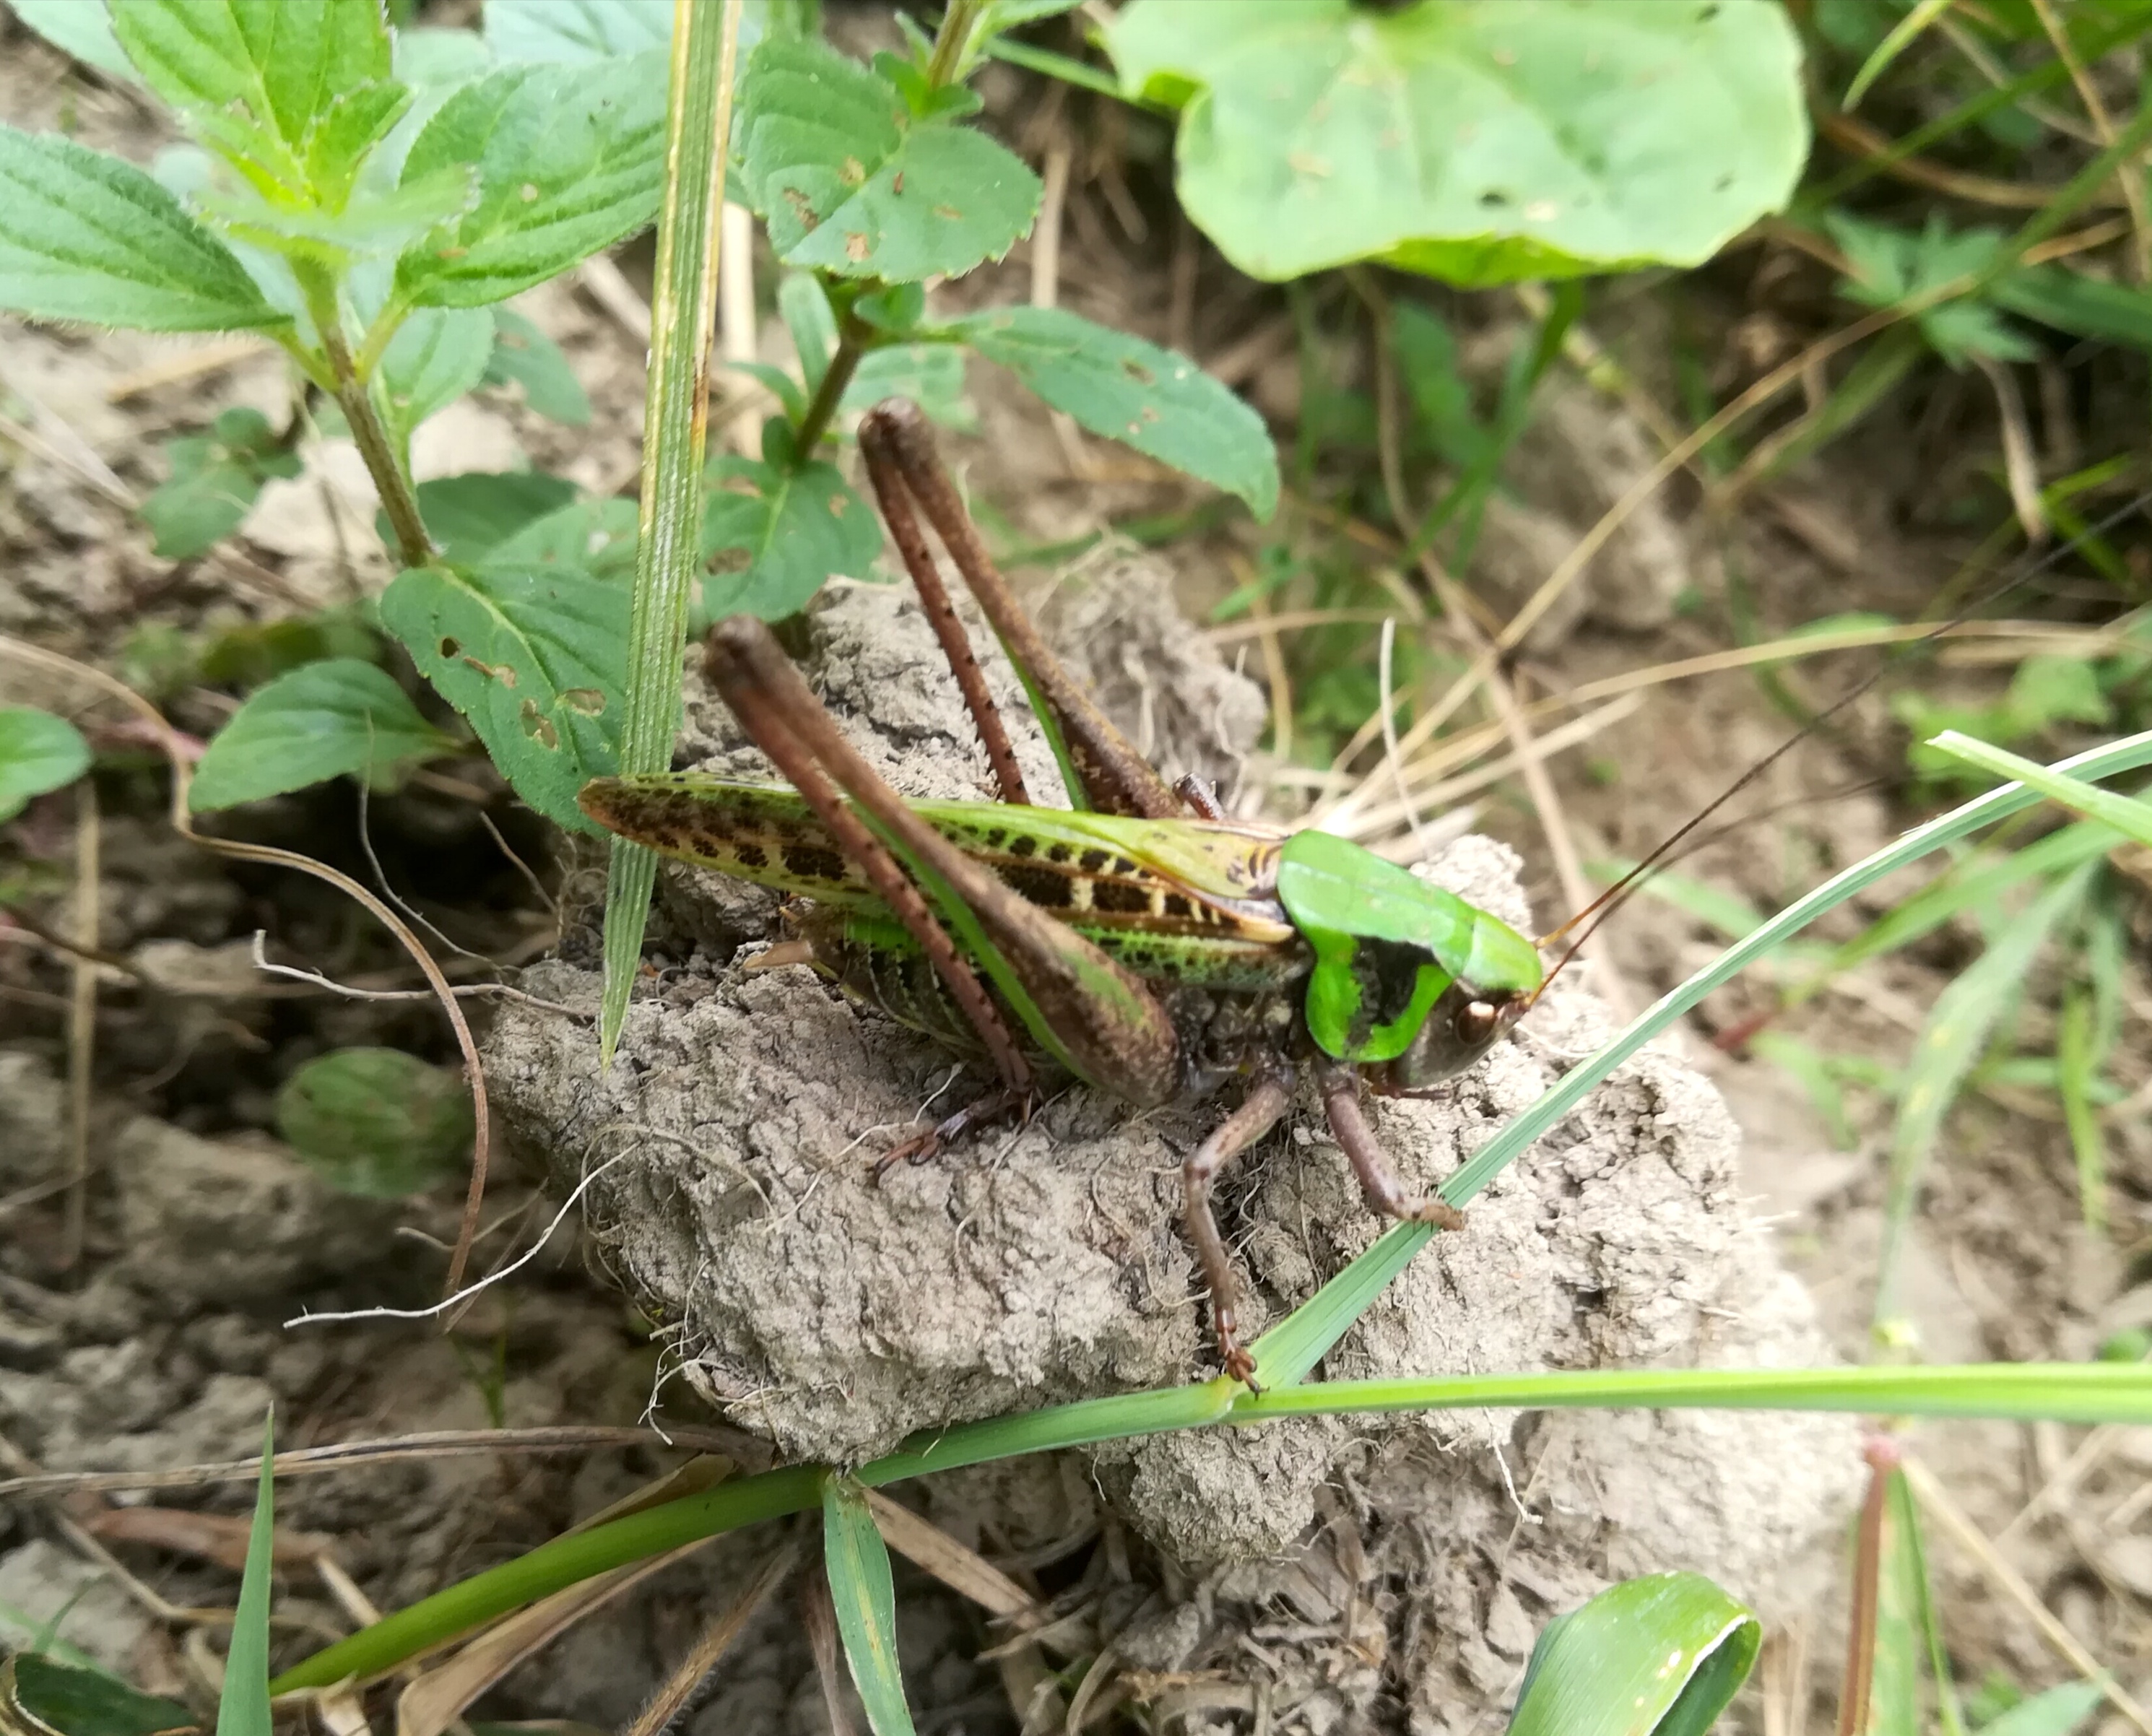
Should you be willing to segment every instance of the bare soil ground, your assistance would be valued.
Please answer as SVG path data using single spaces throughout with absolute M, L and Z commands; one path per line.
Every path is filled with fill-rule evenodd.
M 525 1549 L 678 1466 L 691 1451 L 865 1453 L 918 1424 L 1180 1377 L 1205 1367 L 1170 1166 L 1198 1126 L 1058 1104 L 1033 1133 L 900 1178 L 878 1196 L 840 1160 L 862 1130 L 903 1118 L 934 1088 L 928 1058 L 785 972 L 742 978 L 728 962 L 744 918 L 676 881 L 653 931 L 652 992 L 637 1005 L 628 1082 L 600 1081 L 587 1023 L 541 1008 L 479 1009 L 511 1140 L 497 1155 L 480 1255 L 490 1269 L 536 1241 L 563 1183 L 621 1149 L 638 1157 L 574 1221 L 445 1329 L 428 1321 L 288 1325 L 302 1312 L 422 1307 L 435 1299 L 459 1201 L 333 1196 L 273 1136 L 273 1091 L 297 1064 L 363 1041 L 453 1059 L 426 1003 L 344 998 L 256 972 L 250 938 L 372 987 L 413 981 L 393 948 L 311 881 L 232 866 L 173 839 L 148 755 L 99 774 L 99 973 L 94 1045 L 69 1045 L 70 962 L 20 929 L 0 926 L 0 1432 L 9 1474 L 168 1470 L 246 1454 L 272 1398 L 291 1447 L 434 1429 L 643 1424 L 670 1432 L 551 1453 L 492 1450 L 289 1480 L 280 1643 L 290 1654 Z M 1007 1637 L 926 1573 L 900 1563 L 900 1641 L 921 1728 L 1008 1731 L 1059 1691 L 1048 1678 L 1110 1647 L 1093 1711 L 1184 1728 L 1492 1730 L 1535 1630 L 1609 1576 L 1680 1560 L 1762 1601 L 1774 1633 L 1746 1728 L 1829 1704 L 1842 1640 L 1831 1527 L 1858 1488 L 1852 1424 L 1780 1419 L 1474 1419 L 1388 1431 L 1312 1426 L 951 1475 L 904 1492 L 946 1534 L 1019 1576 L 1061 1612 L 1049 1640 L 992 1656 Z M 1682 1055 L 1652 1055 L 1482 1205 L 1470 1238 L 1417 1267 L 1332 1371 L 1864 1357 L 1880 1227 L 1881 1120 L 1857 1099 L 1859 1145 L 1835 1150 L 1804 1095 L 1778 1069 L 1716 1050 L 1709 1040 L 1765 1003 L 1728 991 L 1704 1009 Z M 231 554 L 175 566 L 126 505 L 160 480 L 156 442 L 251 402 L 289 410 L 279 367 L 203 347 L 0 325 L 0 632 L 125 670 L 146 627 L 185 634 L 261 626 L 378 590 L 363 475 L 338 443 L 310 443 L 306 475 L 272 486 Z M 1741 586 L 1769 633 L 1828 612 L 1911 612 L 1950 574 L 1970 540 L 1923 509 L 1992 431 L 1964 407 L 1891 411 L 1725 522 L 1678 482 L 1528 648 L 1529 693 L 1723 648 L 1719 615 L 1688 606 Z M 2109 1239 L 2078 1229 L 2062 1126 L 2006 1092 L 1977 1098 L 1952 1122 L 1907 1262 L 1906 1305 L 1931 1360 L 2082 1355 L 2151 1313 L 2135 1287 L 2152 1162 L 2142 1124 L 2118 1124 Z M 481 759 L 358 809 L 348 785 L 260 805 L 222 823 L 378 874 L 468 957 L 453 968 L 586 1008 L 596 885 L 587 857 L 520 816 Z M 148 1688 L 200 1691 L 206 1627 L 171 1611 L 231 1603 L 241 1485 L 0 1501 L 0 1629 L 64 1616 L 63 1635 Z M 2135 1528 L 2152 1441 L 2114 1430 L 2058 1485 L 2079 1436 L 2055 1428 L 1935 1425 L 1913 1449 L 2064 1628 L 2141 1695 L 2151 1647 L 2152 1540 Z M 1114 141 L 1085 149 L 1065 214 L 1059 293 L 1069 305 L 1191 350 L 1291 428 L 1298 368 L 1276 294 L 1240 280 L 1129 190 Z M 1779 738 L 1785 721 L 1754 678 L 1736 673 L 1647 689 L 1635 710 L 1552 765 L 1565 815 L 1586 856 L 1636 855 Z M 719 1541 L 624 1589 L 503 1680 L 475 1714 L 617 1726 L 686 1650 L 775 1540 L 767 1530 Z M 635 474 L 642 349 L 586 289 L 550 286 L 525 309 L 565 348 L 596 409 L 589 429 L 566 430 L 492 391 L 455 408 L 422 434 L 422 475 L 532 464 L 610 493 Z M 977 436 L 949 444 L 998 541 L 1048 542 L 1194 500 L 1156 470 L 1060 429 L 982 368 Z M 1657 449 L 1622 403 L 1567 385 L 1535 429 L 1474 577 L 1499 615 L 1526 591 Z M 1167 693 L 1216 728 L 1251 800 L 1288 799 L 1267 782 L 1251 699 L 1183 628 L 1158 613 L 1166 596 L 1195 616 L 1240 581 L 1251 530 L 1116 557 L 1154 612 L 1117 703 Z M 1373 1229 L 1332 1153 L 1287 1138 L 1231 1202 L 1266 1307 L 1286 1307 L 1365 1244 Z M 1806 805 L 1736 832 L 1682 865 L 1763 909 L 1865 851 L 1906 819 L 1887 790 Z M 897 765 L 948 779 L 946 695 L 892 725 L 885 653 L 911 630 L 891 592 L 841 588 L 818 617 L 821 669 Z M 684 1726 L 699 1736 L 829 1728 L 798 1607 L 780 1599 L 728 1658 Z M 1603 1016 L 1581 995 L 1469 1087 L 1385 1124 L 1408 1162 L 1439 1175 Z M 1835 1049 L 1893 1058 L 1975 938 L 1968 930 L 1870 968 L 1789 1027 Z M 1653 332 L 1698 322 L 1736 384 L 1758 342 L 1740 261 L 1614 297 L 1599 331 L 1671 403 L 1652 373 Z M 2068 1674 L 2031 1612 L 1948 1543 L 1936 1550 L 1951 1652 L 1962 1678 L 1999 1668 L 2028 1686 Z M 0 114 L 146 160 L 159 141 L 149 117 L 17 33 L 0 61 Z M 1475 891 L 1551 918 L 1546 823 L 1505 785 L 1484 799 L 1477 825 L 1515 846 L 1444 858 Z M 1880 698 L 1781 764 L 1754 792 L 1769 806 L 1894 769 Z M 49 920 L 68 907 L 84 814 L 71 796 L 40 803 L 10 830 L 0 871 Z M 1690 917 L 1639 901 L 1602 940 L 1623 992 L 1637 1003 L 1707 956 Z M 65 1261 L 69 1079 L 91 1090 L 86 1239 Z M 106 728 L 118 715 L 0 663 L 0 699 L 53 704 Z M 1028 258 L 947 292 L 963 303 L 1028 295 Z M 206 735 L 230 698 L 200 688 L 171 696 L 170 714 Z M 1785 678 L 1827 697 L 1859 672 L 1822 659 Z M 1057 115 L 1011 120 L 1018 144 L 1042 146 Z M 2134 959 L 2133 1045 L 2149 1008 Z

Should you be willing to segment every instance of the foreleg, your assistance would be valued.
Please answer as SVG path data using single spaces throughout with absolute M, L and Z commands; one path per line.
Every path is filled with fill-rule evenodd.
M 1429 1223 L 1446 1230 L 1462 1230 L 1466 1223 L 1463 1214 L 1438 1195 L 1414 1194 L 1399 1180 L 1365 1116 L 1360 1100 L 1358 1074 L 1350 1067 L 1334 1064 L 1324 1067 L 1317 1076 L 1317 1085 L 1331 1127 L 1358 1180 L 1367 1204 L 1377 1213 L 1398 1219 Z

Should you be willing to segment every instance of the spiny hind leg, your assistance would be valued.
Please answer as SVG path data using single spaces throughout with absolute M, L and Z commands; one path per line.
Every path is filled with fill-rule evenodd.
M 1230 1260 L 1211 1206 L 1211 1189 L 1217 1175 L 1243 1151 L 1270 1129 L 1291 1106 L 1293 1076 L 1289 1068 L 1258 1075 L 1241 1104 L 1183 1161 L 1184 1226 L 1195 1250 L 1212 1304 L 1214 1330 L 1226 1373 L 1252 1386 L 1256 1360 L 1239 1342 L 1236 1286 Z
M 1349 1066 L 1331 1064 L 1317 1074 L 1317 1084 L 1329 1123 L 1360 1184 L 1365 1201 L 1378 1214 L 1403 1220 L 1429 1223 L 1446 1230 L 1462 1230 L 1466 1223 L 1464 1215 L 1439 1195 L 1415 1194 L 1401 1182 L 1368 1121 L 1361 1103 L 1358 1074 Z
M 894 1146 L 877 1160 L 871 1172 L 876 1182 L 901 1163 L 926 1164 L 947 1148 L 985 1126 L 1012 1116 L 1027 1122 L 1036 1102 L 1035 1092 L 1002 1086 L 969 1103 L 931 1126 Z

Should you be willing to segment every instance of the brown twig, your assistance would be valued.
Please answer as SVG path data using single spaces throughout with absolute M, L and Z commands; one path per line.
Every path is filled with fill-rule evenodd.
M 1870 1468 L 1870 1480 L 1858 1525 L 1848 1640 L 1847 1662 L 1840 1693 L 1838 1736 L 1855 1736 L 1866 1728 L 1873 1680 L 1883 1535 L 1891 1472 L 1897 1469 L 1900 1455 L 1896 1440 L 1879 1434 L 1869 1441 L 1864 1454 Z
M 738 1596 L 712 1622 L 685 1658 L 623 1733 L 623 1736 L 661 1736 L 764 1602 L 798 1567 L 804 1551 L 801 1535 L 796 1531 L 774 1551 Z

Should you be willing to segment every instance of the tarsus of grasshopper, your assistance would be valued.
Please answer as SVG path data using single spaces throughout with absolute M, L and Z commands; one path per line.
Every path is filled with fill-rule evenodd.
M 1532 997 L 1535 1002 L 1642 880 L 1661 865 L 1677 845 L 1799 744 L 1874 687 L 1892 665 L 1888 659 L 1751 766 L 1708 804 L 1654 847 L 1649 854 L 1593 901 L 1534 942 L 1543 950 L 1584 924 L 1583 930 L 1545 975 Z M 2139 494 L 2119 509 L 2002 579 L 1967 607 L 1903 649 L 1906 654 L 1931 643 L 2050 566 L 2080 544 L 2102 534 L 2142 510 L 2152 499 L 2152 490 Z

